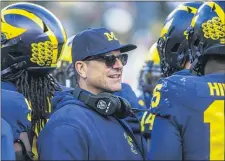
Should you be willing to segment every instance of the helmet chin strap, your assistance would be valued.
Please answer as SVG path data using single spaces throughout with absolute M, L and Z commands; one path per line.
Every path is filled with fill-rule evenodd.
M 12 68 L 10 67 L 7 68 L 1 71 L 1 76 L 2 76 L 12 71 Z
M 7 68 L 2 70 L 1 72 L 1 76 L 2 76 L 6 74 L 15 70 L 19 70 L 23 68 L 24 70 L 24 66 L 27 64 L 26 61 L 21 61 L 23 62 L 16 63 Z

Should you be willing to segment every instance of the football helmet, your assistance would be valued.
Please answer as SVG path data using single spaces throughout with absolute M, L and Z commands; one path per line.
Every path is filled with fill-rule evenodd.
M 209 55 L 224 55 L 225 57 L 225 2 L 223 1 L 217 1 L 213 2 L 205 2 L 199 9 L 197 13 L 193 19 L 190 26 L 187 31 L 188 33 L 188 38 L 190 53 L 191 69 L 195 72 L 200 75 L 204 75 L 204 67 L 206 63 L 208 54 Z
M 157 48 L 157 43 L 154 43 L 149 50 L 148 55 L 147 53 L 145 64 L 142 69 L 140 73 L 139 82 L 139 84 L 143 92 L 147 92 L 152 93 L 153 90 L 156 84 L 158 79 L 161 77 L 160 60 Z
M 187 61 L 189 61 L 188 50 L 187 33 L 186 31 L 191 22 L 192 19 L 197 11 L 197 9 L 201 6 L 202 2 L 187 2 L 182 4 L 177 7 L 169 14 L 164 23 L 163 27 L 161 31 L 160 37 L 157 43 L 157 47 L 159 52 L 160 58 L 160 63 L 162 72 L 165 77 L 172 75 L 173 73 L 183 69 Z
M 51 12 L 44 8 L 38 5 L 30 3 L 17 3 L 10 5 L 1 10 L 1 28 L 2 26 L 1 35 L 1 75 L 4 75 L 8 73 L 15 73 L 21 69 L 25 69 L 29 71 L 37 72 L 46 73 L 52 72 L 56 67 L 58 59 L 62 51 L 64 44 L 67 40 L 67 36 L 64 28 L 60 22 Z

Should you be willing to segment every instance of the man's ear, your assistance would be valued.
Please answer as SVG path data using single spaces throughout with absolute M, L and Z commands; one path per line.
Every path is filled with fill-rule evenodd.
M 77 61 L 75 64 L 75 69 L 80 76 L 81 77 L 85 79 L 87 76 L 86 72 L 87 74 L 87 64 L 85 62 L 81 61 Z

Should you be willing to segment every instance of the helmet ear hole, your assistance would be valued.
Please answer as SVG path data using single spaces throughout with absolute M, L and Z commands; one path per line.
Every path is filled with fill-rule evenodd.
M 196 46 L 198 46 L 200 42 L 200 41 L 201 40 L 197 39 L 195 40 L 193 45 Z

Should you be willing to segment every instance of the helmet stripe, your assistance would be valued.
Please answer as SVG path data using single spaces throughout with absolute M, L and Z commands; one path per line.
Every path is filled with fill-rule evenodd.
M 61 24 L 60 22 L 59 25 L 60 23 L 60 28 L 63 35 L 64 41 L 65 43 L 67 41 L 67 37 L 66 32 L 62 25 Z
M 161 31 L 160 36 L 161 37 L 162 37 L 166 34 L 167 34 L 174 19 L 173 18 L 165 24 Z
M 63 49 L 62 52 L 61 57 L 58 59 L 61 61 L 66 61 L 70 63 L 72 63 L 72 43 L 75 36 L 73 36 L 69 38 L 65 44 Z
M 213 2 L 208 2 L 205 4 L 212 8 L 213 8 L 215 4 L 215 11 L 218 16 L 223 24 L 225 24 L 225 14 L 223 10 L 217 3 Z
M 172 16 L 175 12 L 180 11 L 184 11 L 189 12 L 188 8 L 192 9 L 191 10 L 191 13 L 194 14 L 196 13 L 198 9 L 194 7 L 184 5 L 180 5 L 172 11 L 169 15 L 168 17 L 170 17 L 171 14 Z
M 9 14 L 16 14 L 24 16 L 34 21 L 38 26 L 42 28 L 43 31 L 44 28 L 43 23 L 41 19 L 32 13 L 28 12 L 24 10 L 18 9 L 11 9 L 7 10 L 4 10 L 2 14 L 3 16 Z
M 42 20 L 37 16 L 36 15 L 25 10 L 19 9 L 11 9 L 7 10 L 4 10 L 2 14 L 4 15 L 2 16 L 9 14 L 16 14 L 21 15 L 31 20 L 36 23 L 39 27 L 41 27 L 42 30 L 44 30 L 44 25 Z M 46 33 L 48 36 L 53 45 L 53 57 L 51 65 L 53 67 L 55 67 L 57 62 L 58 52 L 58 41 L 55 35 L 47 25 L 46 23 L 46 28 L 47 26 L 48 30 Z
M 191 26 L 194 27 L 199 16 L 200 15 L 197 15 L 192 19 Z
M 157 47 L 157 42 L 155 42 L 151 47 L 148 52 L 146 58 L 145 62 L 146 60 L 146 62 L 149 61 L 154 61 L 152 62 L 156 65 L 160 64 L 160 59 Z
M 60 28 L 63 35 L 64 41 L 65 42 L 67 41 L 67 36 L 65 31 L 63 27 L 62 26 L 61 24 L 60 26 Z M 62 56 L 63 52 L 64 47 L 65 49 L 65 45 L 66 44 L 64 43 L 61 50 L 60 56 Z M 62 23 L 58 23 L 60 24 Z
M 188 8 L 192 9 L 191 10 L 191 13 L 195 14 L 197 11 L 197 9 L 193 7 L 189 6 L 182 5 L 178 7 L 178 8 L 173 11 L 174 12 L 179 11 L 177 10 L 181 11 L 185 11 L 189 12 Z

